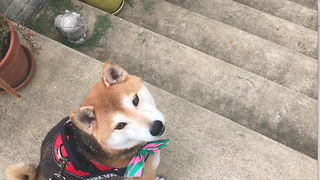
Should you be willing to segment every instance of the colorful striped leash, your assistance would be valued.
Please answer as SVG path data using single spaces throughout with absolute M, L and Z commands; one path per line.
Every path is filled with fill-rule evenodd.
M 143 147 L 142 148 L 132 159 L 129 163 L 129 164 L 125 173 L 124 177 L 138 177 L 142 176 L 144 169 L 145 164 L 145 160 L 143 156 L 145 154 L 155 154 L 159 153 L 161 148 L 167 146 L 169 139 L 165 140 L 159 140 L 150 142 Z

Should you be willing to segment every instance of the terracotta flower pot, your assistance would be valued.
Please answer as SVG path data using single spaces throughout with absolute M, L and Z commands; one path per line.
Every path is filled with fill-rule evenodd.
M 34 70 L 34 63 L 33 56 L 29 50 L 24 46 L 21 45 L 20 42 L 18 34 L 14 29 L 10 21 L 7 21 L 10 29 L 10 36 L 11 36 L 9 48 L 5 56 L 1 62 L 0 63 L 0 77 L 8 84 L 16 90 L 20 89 L 22 87 L 28 82 L 32 75 Z M 7 92 L 0 88 L 0 93 L 7 93 Z
M 124 4 L 124 0 L 81 0 L 84 2 L 88 4 L 98 8 L 107 12 L 115 15 L 116 14 L 121 10 Z

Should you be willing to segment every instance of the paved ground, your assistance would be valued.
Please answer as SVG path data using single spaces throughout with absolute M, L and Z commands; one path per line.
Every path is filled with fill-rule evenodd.
M 163 159 L 158 172 L 170 179 L 315 179 L 317 174 L 316 168 L 317 148 L 317 27 L 316 0 L 294 1 L 285 0 L 265 2 L 254 0 L 179 1 L 175 0 L 132 0 L 127 2 L 118 17 L 107 14 L 77 1 L 72 2 L 81 8 L 76 8 L 88 23 L 89 29 L 87 43 L 95 46 L 84 45 L 74 50 L 42 36 L 37 37 L 38 44 L 42 45 L 44 50 L 36 57 L 36 73 L 28 86 L 20 91 L 23 99 L 17 100 L 8 95 L 1 95 L 0 107 L 1 129 L 1 147 L 0 156 L 1 166 L 24 160 L 37 161 L 40 143 L 48 129 L 78 106 L 90 87 L 100 76 L 102 63 L 107 59 L 119 64 L 131 73 L 143 77 L 154 95 L 159 108 L 164 112 L 168 122 L 168 127 L 165 137 L 171 138 L 171 144 L 162 154 Z M 46 1 L 38 1 L 35 5 L 31 1 L 15 0 L 1 2 L 0 12 L 11 12 L 10 17 L 27 21 L 34 28 L 38 25 L 45 26 L 47 21 L 50 26 L 54 19 L 53 12 L 63 12 L 67 2 L 47 1 L 52 9 L 38 9 Z M 54 27 L 41 32 L 46 36 L 70 46 Z M 96 41 L 91 38 L 94 31 L 95 23 L 100 16 L 103 20 L 101 28 L 105 33 Z M 4 179 L 2 169 L 0 179 Z
M 158 172 L 169 180 L 198 179 L 299 179 L 315 179 L 317 175 L 317 161 L 301 153 L 281 144 L 225 118 L 147 83 L 148 87 L 153 95 L 159 109 L 164 113 L 167 120 L 167 128 L 164 138 L 171 138 L 170 145 L 163 150 L 161 155 L 162 159 Z M 1 115 L 0 135 L 1 139 L 0 148 L 0 167 L 22 161 L 31 161 L 36 163 L 39 159 L 40 144 L 47 131 L 64 117 L 69 115 L 71 111 L 77 108 L 93 83 L 100 80 L 103 63 L 98 61 L 42 36 L 38 36 L 36 40 L 43 45 L 43 49 L 40 55 L 35 56 L 36 66 L 35 74 L 27 86 L 19 91 L 22 97 L 17 99 L 8 94 L 1 95 L 0 107 Z M 3 169 L 1 168 L 0 179 L 5 179 Z
M 98 41 L 87 40 L 89 44 L 95 44 L 95 46 L 86 46 L 75 48 L 79 51 L 103 62 L 108 58 L 126 68 L 130 73 L 140 75 L 148 82 L 156 86 L 256 131 L 310 156 L 317 157 L 317 114 L 316 110 L 317 102 L 317 61 L 313 57 L 307 56 L 308 52 L 317 51 L 314 47 L 315 41 L 310 44 L 310 37 L 316 38 L 316 32 L 304 27 L 271 15 L 251 9 L 230 1 L 224 1 L 224 6 L 218 0 L 213 2 L 218 6 L 224 7 L 223 11 L 211 4 L 200 3 L 196 5 L 194 1 L 186 1 L 180 5 L 191 9 L 186 9 L 164 1 L 132 1 L 132 6 L 126 4 L 118 16 L 109 16 L 103 12 L 81 3 L 74 1 L 79 7 L 74 9 L 80 12 L 87 21 L 89 28 L 89 33 L 92 33 L 98 16 L 106 17 L 109 28 L 105 30 L 105 35 L 101 36 Z M 52 28 L 53 17 L 52 13 L 65 10 L 54 1 L 49 4 L 50 8 L 57 7 L 52 10 L 46 8 L 31 22 L 43 26 L 47 20 Z M 224 15 L 212 14 L 207 7 L 215 7 L 217 11 L 223 13 L 229 9 L 236 9 L 240 11 L 230 11 L 228 15 L 234 23 L 239 21 L 248 22 L 240 27 L 240 23 L 235 23 L 235 27 L 222 23 Z M 48 30 L 41 30 L 41 27 L 32 26 L 48 37 L 67 44 L 55 28 Z M 258 16 L 266 17 L 256 22 L 262 22 L 261 32 L 257 31 L 250 33 L 238 29 L 243 29 L 247 26 L 254 26 L 254 23 L 249 23 Z M 303 54 L 288 48 L 292 42 L 298 45 L 300 40 L 305 47 L 300 50 L 313 49 L 312 51 L 308 50 Z M 283 37 L 281 45 L 271 41 L 275 36 Z M 277 34 L 272 34 L 266 39 L 260 36 L 275 30 Z M 277 32 L 276 27 L 282 28 L 291 33 Z M 241 12 L 246 12 L 250 10 L 252 14 L 241 16 Z M 208 10 L 198 13 L 199 8 Z M 291 29 L 281 25 L 285 22 Z M 290 38 L 296 33 L 297 39 Z

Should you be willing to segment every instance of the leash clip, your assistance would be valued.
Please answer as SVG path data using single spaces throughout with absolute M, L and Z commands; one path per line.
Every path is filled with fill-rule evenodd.
M 52 174 L 50 178 L 48 179 L 51 180 L 66 180 L 66 177 L 62 175 L 62 174 L 64 170 L 67 165 L 68 160 L 69 161 L 68 157 L 66 157 L 62 156 L 61 149 L 61 148 L 63 144 L 60 145 L 60 146 L 56 148 L 57 155 L 58 157 L 58 161 L 59 159 L 58 163 L 60 167 L 60 171 L 57 173 Z

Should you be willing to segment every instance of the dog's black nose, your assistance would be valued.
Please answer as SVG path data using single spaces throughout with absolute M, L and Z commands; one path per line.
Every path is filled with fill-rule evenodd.
M 165 127 L 161 121 L 157 120 L 151 125 L 151 127 L 150 132 L 152 136 L 159 136 L 163 134 L 165 130 Z

